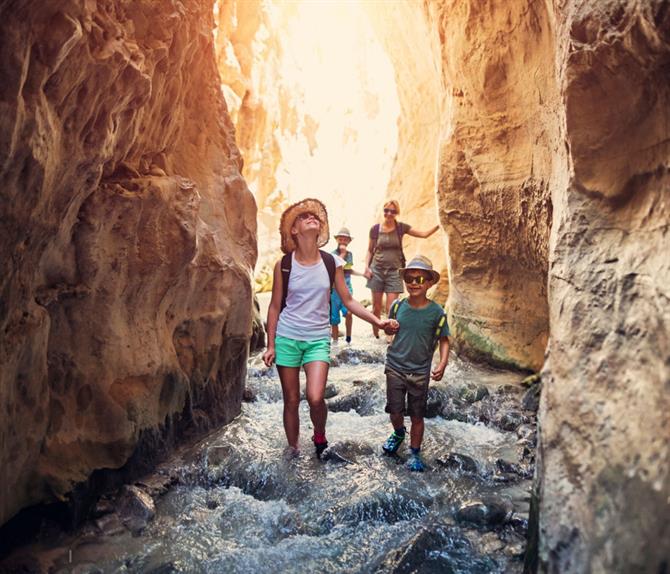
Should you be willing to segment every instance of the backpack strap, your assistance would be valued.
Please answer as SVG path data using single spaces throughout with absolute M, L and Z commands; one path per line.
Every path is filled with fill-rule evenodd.
M 283 290 L 282 297 L 280 313 L 284 309 L 286 305 L 286 301 L 288 293 L 288 287 L 289 281 L 292 265 L 292 253 L 288 253 L 283 256 L 280 263 L 280 269 L 282 276 L 282 288 Z
M 434 333 L 434 345 L 433 343 L 434 349 L 438 345 L 440 338 L 440 334 L 442 329 L 444 325 L 447 320 L 447 314 L 443 311 L 441 316 L 437 324 L 436 329 Z
M 333 255 L 323 250 L 319 250 L 322 260 L 328 272 L 330 283 L 330 287 L 332 288 L 334 283 L 335 277 L 336 267 L 335 260 Z
M 290 277 L 292 266 L 292 252 L 283 256 L 280 263 L 280 268 L 282 276 L 282 299 L 280 313 L 286 306 L 286 302 Z M 334 283 L 336 267 L 334 256 L 322 250 L 319 250 L 323 262 L 326 267 L 329 277 L 331 289 Z
M 396 298 L 393 302 L 389 311 L 389 319 L 396 319 L 399 307 L 406 300 L 405 298 L 399 299 L 401 298 Z
M 402 238 L 404 233 L 404 229 L 402 223 L 398 222 L 396 224 L 396 232 L 398 237 L 400 249 L 401 261 L 401 267 L 405 267 L 406 261 L 402 247 Z M 370 237 L 373 241 L 373 247 L 371 252 L 374 256 L 377 246 L 377 243 L 380 231 L 380 224 L 376 224 L 371 227 Z

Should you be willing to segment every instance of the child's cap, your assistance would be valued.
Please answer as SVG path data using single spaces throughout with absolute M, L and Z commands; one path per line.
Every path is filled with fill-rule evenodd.
M 334 236 L 335 238 L 340 237 L 346 237 L 350 239 L 350 240 L 353 239 L 348 228 L 344 227 L 342 227 Z
M 438 282 L 440 278 L 440 274 L 436 271 L 433 268 L 432 262 L 426 257 L 421 255 L 417 255 L 411 259 L 409 263 L 403 268 L 399 269 L 401 276 L 404 276 L 405 271 L 410 270 L 419 270 L 427 272 L 431 275 L 431 281 Z

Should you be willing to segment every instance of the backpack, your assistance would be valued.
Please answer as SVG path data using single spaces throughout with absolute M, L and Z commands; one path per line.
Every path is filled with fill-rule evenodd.
M 396 231 L 398 238 L 400 247 L 401 263 L 401 267 L 405 268 L 406 262 L 404 253 L 402 247 L 402 243 L 403 231 L 402 224 L 398 222 L 396 225 Z M 373 257 L 377 247 L 377 243 L 380 231 L 380 224 L 376 224 L 372 227 L 370 236 L 374 243 L 373 244 L 372 253 Z
M 445 323 L 447 319 L 447 314 L 443 311 L 441 316 L 437 324 L 436 328 L 434 332 L 434 336 L 433 347 L 435 348 L 439 342 L 441 330 Z M 389 319 L 396 319 L 397 314 L 400 307 L 406 300 L 406 298 L 398 299 L 400 298 L 394 300 L 391 307 L 389 311 Z
M 285 308 L 288 291 L 288 287 L 292 264 L 292 253 L 288 253 L 281 258 L 280 268 L 282 276 L 282 284 L 283 290 L 280 313 Z M 319 250 L 322 260 L 326 267 L 329 277 L 331 289 L 332 289 L 334 283 L 336 268 L 334 256 L 322 250 Z

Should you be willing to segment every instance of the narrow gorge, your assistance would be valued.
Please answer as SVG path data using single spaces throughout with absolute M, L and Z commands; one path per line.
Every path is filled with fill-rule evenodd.
M 452 415 L 456 391 L 439 388 L 442 404 L 434 426 L 436 453 L 457 437 L 472 441 L 472 455 L 488 489 L 494 471 L 477 462 L 515 450 L 495 408 L 521 408 L 504 387 L 534 372 L 542 379 L 533 443 L 534 478 L 522 483 L 531 500 L 524 556 L 488 558 L 466 552 L 462 534 L 417 530 L 411 551 L 432 544 L 453 557 L 458 572 L 667 572 L 670 567 L 670 29 L 670 2 L 649 0 L 435 0 L 352 1 L 184 0 L 7 0 L 0 2 L 0 230 L 0 523 L 5 541 L 32 515 L 57 511 L 78 528 L 99 496 L 152 471 L 180 447 L 206 437 L 204 450 L 184 456 L 184 481 L 193 483 L 204 510 L 242 503 L 239 537 L 258 507 L 232 489 L 255 481 L 258 501 L 288 487 L 285 468 L 246 459 L 239 451 L 264 417 L 275 416 L 273 384 L 254 354 L 263 337 L 254 293 L 268 289 L 268 267 L 279 256 L 278 218 L 289 203 L 310 195 L 327 203 L 333 228 L 352 225 L 356 255 L 362 257 L 369 228 L 386 198 L 400 200 L 402 220 L 424 229 L 438 223 L 441 230 L 427 241 L 406 241 L 406 253 L 425 252 L 443 275 L 434 296 L 448 311 L 455 365 L 450 373 L 469 394 L 486 378 L 503 381 L 485 402 Z M 371 445 L 377 437 L 368 417 L 381 416 L 371 364 L 381 369 L 380 348 L 363 343 L 352 355 L 339 353 L 341 391 L 357 397 L 348 415 L 331 401 L 335 421 L 358 428 Z M 275 507 L 277 535 L 300 540 L 337 531 L 333 524 L 348 513 L 342 502 L 311 523 Z M 370 451 L 344 440 L 342 451 L 353 465 L 368 465 L 381 488 L 391 488 Z M 408 568 L 410 554 L 382 558 L 360 571 L 440 571 Z M 166 494 L 167 514 L 190 513 L 178 490 Z M 307 493 L 331 471 L 309 466 L 312 483 L 294 469 Z M 435 470 L 424 483 L 431 494 L 450 481 Z M 336 562 L 306 563 L 305 570 L 339 571 Z M 242 408 L 245 389 L 262 399 L 251 411 Z M 227 490 L 202 494 L 204 475 Z M 422 509 L 439 503 L 441 495 L 421 497 Z M 296 542 L 295 553 L 309 556 L 311 545 Z M 109 571 L 147 571 L 140 563 Z M 406 507 L 410 521 L 421 517 L 417 506 Z M 392 534 L 370 529 L 370 541 Z M 371 403 L 362 404 L 361 388 L 370 390 Z M 205 571 L 228 571 L 223 561 Z

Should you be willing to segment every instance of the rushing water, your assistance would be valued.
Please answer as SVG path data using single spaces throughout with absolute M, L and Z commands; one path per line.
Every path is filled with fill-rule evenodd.
M 257 355 L 250 360 L 248 390 L 256 399 L 243 404 L 242 413 L 234 421 L 161 467 L 145 484 L 164 479 L 166 491 L 156 499 L 156 515 L 146 526 L 131 533 L 113 511 L 91 521 L 75 534 L 52 536 L 22 553 L 32 552 L 44 569 L 54 572 L 199 572 L 521 572 L 528 503 L 534 420 L 519 407 L 522 391 L 519 375 L 485 369 L 452 357 L 444 379 L 431 390 L 431 412 L 439 415 L 427 419 L 422 451 L 428 467 L 424 473 L 410 473 L 403 464 L 407 446 L 402 445 L 398 459 L 381 456 L 381 444 L 392 429 L 383 408 L 385 399 L 383 365 L 385 344 L 370 337 L 357 337 L 354 347 L 334 346 L 335 365 L 331 368 L 327 393 L 330 409 L 327 428 L 331 449 L 327 462 L 314 458 L 307 403 L 301 401 L 301 455 L 291 458 L 285 450 L 280 384 L 275 370 L 265 368 Z

